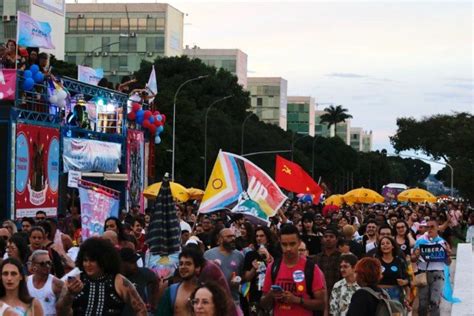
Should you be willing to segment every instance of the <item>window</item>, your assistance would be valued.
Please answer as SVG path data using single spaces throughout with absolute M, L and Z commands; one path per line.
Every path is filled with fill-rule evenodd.
M 164 52 L 164 37 L 147 37 L 146 40 L 146 50 L 149 52 Z
M 146 30 L 147 26 L 147 19 L 145 18 L 139 18 L 138 21 L 138 30 Z
M 103 30 L 106 31 L 111 30 L 111 19 L 109 18 L 104 18 L 103 21 Z
M 111 56 L 110 59 L 110 69 L 111 71 L 115 71 L 118 70 L 119 66 L 119 57 L 117 56 Z
M 90 67 L 94 66 L 92 64 L 92 56 L 88 56 L 86 55 L 85 59 L 84 57 L 83 65 Z
M 138 29 L 138 20 L 135 18 L 133 18 L 129 20 L 130 30 L 131 31 L 137 31 Z
M 111 30 L 114 31 L 119 31 L 120 29 L 120 23 L 121 19 L 119 18 L 114 18 L 112 19 Z
M 119 59 L 119 67 L 122 68 L 127 68 L 128 66 L 128 57 L 126 56 L 120 56 Z
M 69 29 L 70 33 L 71 31 L 73 32 L 77 31 L 78 27 L 78 20 L 74 18 L 70 18 L 72 19 L 69 19 Z
M 222 68 L 230 72 L 236 72 L 236 61 L 234 60 L 222 60 Z
M 128 40 L 129 38 L 120 37 L 119 40 L 119 51 L 128 51 Z
M 67 62 L 72 64 L 76 64 L 76 57 L 74 54 L 73 56 L 69 55 L 66 58 L 66 60 Z
M 94 29 L 94 19 L 92 18 L 87 18 L 86 21 L 86 30 L 89 31 L 93 31 Z
M 110 45 L 109 47 L 110 41 L 110 37 L 102 37 L 102 51 L 105 52 L 110 52 Z
M 102 31 L 103 27 L 103 19 L 101 18 L 98 18 L 94 19 L 94 28 L 95 30 Z
M 156 21 L 156 28 L 159 29 L 163 29 L 165 25 L 165 19 L 163 18 L 157 18 Z
M 128 31 L 128 19 L 124 18 L 121 18 L 120 21 L 120 30 L 126 32 Z
M 77 40 L 77 51 L 80 52 L 84 52 L 85 50 L 85 38 L 83 37 L 78 37 Z
M 78 31 L 85 31 L 86 24 L 86 20 L 82 18 L 78 19 L 77 18 L 78 26 Z
M 262 106 L 263 104 L 263 98 L 257 98 L 257 106 Z
M 137 38 L 129 37 L 121 37 L 119 40 L 119 50 L 122 51 L 127 51 L 136 52 L 137 48 Z
M 151 32 L 155 31 L 156 26 L 156 22 L 154 18 L 148 18 L 147 21 L 147 32 Z

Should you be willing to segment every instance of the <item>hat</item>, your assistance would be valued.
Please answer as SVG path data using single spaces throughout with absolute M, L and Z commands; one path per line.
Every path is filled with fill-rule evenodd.
M 120 256 L 123 262 L 134 263 L 139 259 L 140 259 L 140 255 L 136 253 L 133 249 L 126 247 L 120 249 Z
M 327 230 L 324 230 L 324 234 L 322 235 L 331 234 L 332 234 L 336 236 L 337 239 L 339 235 L 339 233 L 336 227 L 333 227 L 329 226 L 325 229 Z

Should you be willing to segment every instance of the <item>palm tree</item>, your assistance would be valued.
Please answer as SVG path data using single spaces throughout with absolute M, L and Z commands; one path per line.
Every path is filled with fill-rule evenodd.
M 321 115 L 321 123 L 328 123 L 328 126 L 329 130 L 332 125 L 336 126 L 335 127 L 335 135 L 337 135 L 337 124 L 341 122 L 345 122 L 347 118 L 348 119 L 352 118 L 352 115 L 348 114 L 348 109 L 343 108 L 342 105 L 337 105 L 336 107 L 332 105 L 328 107 L 323 110 L 327 113 Z

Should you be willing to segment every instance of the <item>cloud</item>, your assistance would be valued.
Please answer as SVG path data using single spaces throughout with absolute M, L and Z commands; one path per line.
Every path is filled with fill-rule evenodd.
M 356 78 L 354 79 L 363 78 L 370 78 L 366 75 L 364 75 L 352 73 L 330 73 L 324 75 L 328 77 L 345 78 Z
M 466 103 L 472 103 L 473 99 L 472 95 L 454 92 L 430 92 L 423 95 L 425 95 L 425 99 L 429 101 L 438 101 L 443 100 L 441 101 L 445 102 L 449 100 L 453 102 Z
M 448 87 L 462 89 L 473 90 L 474 86 L 474 82 L 470 82 L 472 83 L 457 83 L 447 84 L 446 86 Z

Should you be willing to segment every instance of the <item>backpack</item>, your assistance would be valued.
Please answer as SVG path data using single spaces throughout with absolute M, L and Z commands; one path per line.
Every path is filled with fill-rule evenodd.
M 381 293 L 373 290 L 373 289 L 366 287 L 362 287 L 361 289 L 369 293 L 377 299 L 378 301 L 375 316 L 390 316 L 394 315 L 401 316 L 406 316 L 407 312 L 403 306 L 399 301 L 390 299 L 388 294 L 383 289 Z
M 305 282 L 307 294 L 313 299 L 314 298 L 314 294 L 312 289 L 312 285 L 314 276 L 314 267 L 316 263 L 313 259 L 308 257 L 306 260 L 305 266 L 304 268 Z M 282 259 L 280 258 L 276 258 L 272 266 L 271 275 L 272 284 L 274 284 L 281 264 Z

